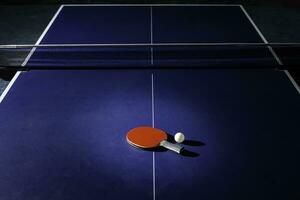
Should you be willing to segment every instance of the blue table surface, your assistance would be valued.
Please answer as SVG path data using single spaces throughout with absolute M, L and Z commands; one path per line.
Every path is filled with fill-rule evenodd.
M 66 6 L 60 13 L 45 36 L 42 41 L 43 44 L 71 44 L 75 43 L 86 44 L 96 43 L 101 44 L 106 44 L 173 43 L 241 43 L 263 42 L 247 18 L 239 6 L 223 7 L 216 6 L 212 7 L 205 6 L 171 7 L 121 7 L 117 6 L 111 7 L 92 6 L 82 7 L 78 7 Z M 131 48 L 105 48 L 75 48 L 43 49 L 37 49 L 35 54 L 31 58 L 26 66 L 63 66 L 67 67 L 86 66 L 117 66 L 132 67 L 147 66 L 151 65 L 151 56 L 153 59 L 153 64 L 160 66 L 176 66 L 186 64 L 190 66 L 205 65 L 203 66 L 217 65 L 222 66 L 247 64 L 248 65 L 263 64 L 272 65 L 277 64 L 270 52 L 268 48 L 239 47 L 241 48 L 219 47 L 188 47 L 190 48 L 162 47 L 146 48 L 147 47 Z
M 22 199 L 191 199 L 298 199 L 300 195 L 297 183 L 300 177 L 299 148 L 299 125 L 300 97 L 284 72 L 271 70 L 206 70 L 188 69 L 166 70 L 159 69 L 147 70 L 112 69 L 92 71 L 31 71 L 20 75 L 0 105 L 0 198 L 5 200 Z M 155 42 L 263 42 L 239 6 L 198 6 L 194 7 L 166 6 L 162 7 L 136 6 L 64 6 L 40 43 L 136 43 Z M 153 152 L 136 149 L 128 145 L 125 138 L 127 131 L 137 126 L 152 126 L 152 123 L 171 134 L 181 131 L 185 133 L 187 141 L 183 145 L 187 151 L 182 155 L 160 149 Z M 39 59 L 53 61 L 58 54 L 45 54 L 37 49 L 28 62 L 33 65 Z M 151 63 L 151 52 L 146 48 L 139 63 Z M 179 60 L 186 60 L 188 55 L 182 52 L 172 56 Z M 153 57 L 155 62 L 160 62 L 160 51 L 154 48 Z M 265 50 L 258 53 L 267 55 L 267 62 L 275 62 L 271 54 Z M 69 57 L 58 57 L 58 63 L 60 59 L 73 61 L 74 54 Z M 152 40 L 150 22 L 153 22 Z M 242 59 L 246 54 L 240 54 Z

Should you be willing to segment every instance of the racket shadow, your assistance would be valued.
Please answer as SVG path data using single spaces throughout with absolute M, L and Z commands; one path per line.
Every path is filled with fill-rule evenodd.
M 163 147 L 150 148 L 146 149 L 141 148 L 137 147 L 133 147 L 135 146 L 131 147 L 137 149 L 148 152 L 164 152 L 169 151 L 169 150 Z M 196 152 L 188 151 L 190 150 L 183 149 L 180 154 L 177 154 L 185 157 L 198 157 L 200 154 Z
M 196 152 L 190 151 L 185 149 L 184 148 L 180 154 L 181 155 L 187 157 L 196 157 L 200 156 L 200 154 Z
M 190 150 L 183 149 L 180 154 L 177 154 L 185 157 L 198 157 L 200 154 L 196 152 L 188 151 Z M 164 152 L 169 151 L 169 150 L 163 147 L 156 147 L 158 148 L 148 149 L 143 149 L 144 151 L 159 152 Z
M 205 146 L 205 143 L 201 142 L 202 141 L 190 140 L 184 140 L 186 141 L 182 142 L 182 144 L 190 146 Z
M 164 152 L 169 150 L 165 148 L 160 146 L 159 147 L 151 148 L 140 148 L 133 145 L 132 144 L 132 148 L 144 151 L 151 152 Z

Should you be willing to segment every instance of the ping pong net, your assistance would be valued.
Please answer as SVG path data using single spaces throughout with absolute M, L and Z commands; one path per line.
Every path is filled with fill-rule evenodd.
M 144 69 L 151 68 L 197 68 L 201 69 L 206 68 L 293 68 L 299 68 L 300 64 L 300 43 L 161 43 L 159 44 L 63 44 L 15 45 L 0 45 L 0 68 L 20 70 L 32 70 L 37 69 L 41 70 L 78 69 L 110 69 L 119 68 L 123 69 L 132 68 Z

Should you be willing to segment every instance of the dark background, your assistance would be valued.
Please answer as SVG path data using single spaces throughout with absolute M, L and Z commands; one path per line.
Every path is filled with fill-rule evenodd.
M 97 0 L 47 0 L 2 0 L 0 4 L 5 5 L 20 4 L 24 5 L 27 4 L 56 4 L 77 3 L 138 3 L 140 4 L 145 3 L 149 4 L 150 3 L 216 3 L 233 4 L 254 5 L 272 5 L 291 6 L 300 5 L 300 1 L 296 0 L 230 0 L 187 0 L 183 1 L 177 0 L 144 0 L 109 0 L 105 1 Z

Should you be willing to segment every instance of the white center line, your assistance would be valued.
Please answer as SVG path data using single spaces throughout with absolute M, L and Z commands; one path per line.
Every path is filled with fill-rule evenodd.
M 156 181 L 155 177 L 156 179 L 155 170 L 155 152 L 153 152 L 152 159 L 153 163 L 152 161 L 153 179 L 153 200 L 157 199 L 156 198 Z M 154 113 L 155 115 L 154 108 L 154 75 L 152 72 L 151 77 L 151 84 L 152 100 L 152 125 L 153 129 L 155 127 L 154 120 Z
M 150 38 L 151 36 L 150 40 L 151 38 L 151 44 L 153 44 L 153 26 L 152 11 L 152 5 L 150 8 L 150 28 L 151 32 L 150 30 L 151 34 Z M 153 47 L 151 47 L 151 65 L 153 65 L 154 64 L 153 59 Z
M 152 157 L 152 162 L 153 180 L 153 200 L 157 199 L 156 198 L 156 183 L 155 166 L 155 152 L 153 152 Z M 152 104 L 152 125 L 153 129 L 155 127 L 154 120 L 154 75 L 152 72 L 151 76 L 151 80 Z M 153 44 L 153 27 L 152 10 L 152 6 L 150 6 L 150 36 L 151 44 Z M 151 46 L 151 65 L 153 65 L 154 64 L 153 59 L 153 49 Z

